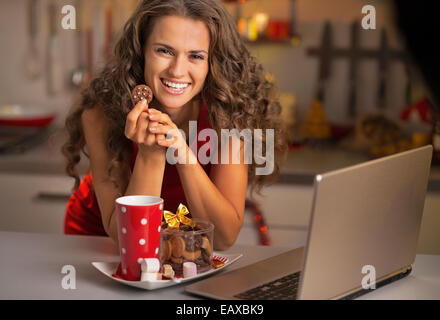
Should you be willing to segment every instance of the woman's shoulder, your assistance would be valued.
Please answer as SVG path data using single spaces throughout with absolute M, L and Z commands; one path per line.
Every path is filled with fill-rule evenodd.
M 96 149 L 97 145 L 100 152 L 105 150 L 104 146 L 107 136 L 109 125 L 106 120 L 105 114 L 102 109 L 98 106 L 86 109 L 82 112 L 81 116 L 81 120 L 82 128 L 86 142 L 87 147 L 90 152 L 90 148 Z
M 81 120 L 83 124 L 89 124 L 105 122 L 105 120 L 103 109 L 98 106 L 93 106 L 95 107 L 85 109 L 82 113 L 81 116 Z
M 102 108 L 98 106 L 93 106 L 95 107 L 85 109 L 81 115 L 81 122 L 83 129 L 88 131 L 95 132 L 107 132 L 108 127 L 108 123 L 106 119 L 107 119 Z

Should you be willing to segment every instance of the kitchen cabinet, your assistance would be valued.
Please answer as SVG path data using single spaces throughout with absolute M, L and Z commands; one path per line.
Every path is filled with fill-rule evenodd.
M 15 231 L 45 233 L 55 233 L 59 234 L 63 233 L 63 225 L 65 209 L 67 198 L 73 185 L 73 181 L 70 177 L 59 175 L 19 174 L 0 173 L 0 231 Z
M 265 189 L 265 196 L 258 196 L 256 199 L 267 223 L 269 237 L 272 241 L 272 245 L 282 246 L 286 246 L 294 240 L 302 240 L 304 244 L 306 243 L 313 199 L 313 185 L 276 184 Z M 440 254 L 440 192 L 428 192 L 426 196 L 419 237 L 417 252 L 421 254 Z M 245 221 L 242 233 L 238 239 L 245 244 L 249 244 L 249 241 L 258 241 L 258 234 L 256 230 L 250 230 L 253 225 L 252 217 L 250 213 L 246 213 Z
M 73 184 L 73 180 L 67 176 L 52 174 L 30 174 L 10 173 L 2 172 L 0 176 L 0 231 L 9 231 L 63 234 L 65 206 Z M 260 208 L 264 211 L 269 229 L 270 240 L 272 245 L 287 245 L 293 241 L 301 241 L 305 243 L 307 232 L 308 216 L 310 212 L 311 198 L 310 188 L 282 185 L 276 185 L 264 190 L 263 196 L 256 196 L 255 200 L 260 204 Z M 237 240 L 238 244 L 259 244 L 258 231 L 254 224 L 253 213 L 246 209 L 244 225 Z M 294 207 L 290 201 L 295 201 Z M 292 212 L 291 207 L 297 208 Z M 281 201 L 288 198 L 289 201 Z
M 418 253 L 429 254 L 440 254 L 440 194 L 437 192 L 428 192 L 426 196 L 423 215 L 417 251 Z
M 310 216 L 313 192 L 312 186 L 308 186 L 287 184 L 276 184 L 262 189 L 261 195 L 254 194 L 254 201 L 262 212 L 265 221 L 268 228 L 268 235 L 271 245 L 288 247 L 292 243 L 301 243 L 305 245 L 308 232 L 308 228 Z M 245 217 L 243 226 L 237 240 L 237 244 L 250 245 L 259 244 L 259 235 L 258 230 L 253 219 L 253 212 L 247 209 L 245 212 Z M 247 197 L 250 199 L 250 192 Z
M 3 156 L 0 162 L 0 230 L 7 231 L 39 232 L 46 233 L 63 233 L 63 225 L 66 201 L 73 184 L 73 179 L 62 174 L 63 170 L 62 158 L 59 154 L 59 143 L 46 144 L 24 155 Z M 290 153 L 287 161 L 281 169 L 280 183 L 264 188 L 261 195 L 255 195 L 255 201 L 263 213 L 268 229 L 269 238 L 273 246 L 287 246 L 294 241 L 306 244 L 313 194 L 313 176 L 317 173 L 326 172 L 366 161 L 364 156 L 337 150 L 315 150 L 306 148 L 300 151 Z M 440 168 L 432 168 L 421 227 L 418 253 L 431 254 L 440 254 L 440 195 L 439 188 Z M 259 244 L 259 234 L 254 222 L 252 210 L 246 210 L 243 226 L 237 240 L 237 244 Z M 80 172 L 86 172 L 88 162 L 82 159 Z

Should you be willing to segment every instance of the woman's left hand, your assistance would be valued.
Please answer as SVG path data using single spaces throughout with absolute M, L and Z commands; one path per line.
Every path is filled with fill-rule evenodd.
M 157 125 L 149 127 L 149 131 L 157 135 L 159 139 L 156 139 L 157 144 L 167 148 L 172 147 L 177 150 L 185 150 L 186 142 L 181 133 L 179 129 L 173 122 L 167 114 L 155 109 L 150 108 L 148 111 L 149 115 L 149 120 L 159 123 Z

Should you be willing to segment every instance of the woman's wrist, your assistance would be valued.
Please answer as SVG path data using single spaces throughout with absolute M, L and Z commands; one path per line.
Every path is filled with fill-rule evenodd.
M 166 154 L 166 150 L 163 148 L 158 148 L 154 150 L 142 150 L 140 147 L 137 156 L 137 160 L 144 162 L 142 163 L 157 164 L 162 164 L 165 162 Z
M 193 165 L 197 164 L 197 158 L 191 148 L 190 149 L 186 143 L 185 143 L 183 147 L 181 147 L 179 151 L 175 149 L 175 156 L 177 159 L 176 168 L 181 168 L 188 165 Z
M 165 167 L 165 152 L 163 151 L 152 152 L 148 150 L 143 150 L 139 149 L 129 184 L 126 190 L 126 195 L 142 194 L 160 196 L 162 186 Z

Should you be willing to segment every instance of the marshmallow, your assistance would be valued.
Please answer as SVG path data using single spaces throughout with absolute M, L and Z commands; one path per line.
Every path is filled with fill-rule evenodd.
M 163 275 L 168 278 L 173 278 L 175 274 L 175 273 L 171 265 L 167 264 L 164 264 L 163 267 Z
M 141 275 L 141 281 L 151 281 L 162 280 L 162 274 L 157 272 L 142 272 Z
M 149 273 L 155 273 L 159 272 L 160 268 L 160 263 L 158 259 L 156 258 L 143 258 L 141 264 L 141 268 L 142 272 Z
M 196 276 L 197 274 L 197 265 L 193 262 L 184 262 L 183 265 L 183 276 L 184 278 Z

